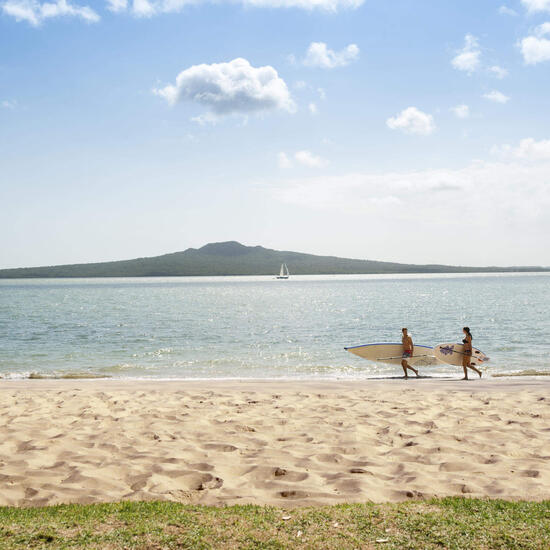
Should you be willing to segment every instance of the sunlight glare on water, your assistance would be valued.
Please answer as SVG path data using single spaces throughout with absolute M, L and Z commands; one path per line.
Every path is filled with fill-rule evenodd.
M 0 377 L 95 375 L 128 378 L 355 378 L 400 375 L 400 366 L 375 364 L 346 353 L 343 346 L 399 341 L 401 327 L 408 326 L 416 344 L 433 345 L 461 340 L 461 326 L 468 324 L 474 336 L 474 344 L 492 358 L 486 369 L 490 373 L 530 370 L 550 370 L 548 338 L 550 331 L 550 274 L 429 275 L 294 276 L 284 282 L 270 277 L 223 277 L 195 278 L 0 280 Z M 442 365 L 424 368 L 432 375 L 459 375 L 458 368 Z

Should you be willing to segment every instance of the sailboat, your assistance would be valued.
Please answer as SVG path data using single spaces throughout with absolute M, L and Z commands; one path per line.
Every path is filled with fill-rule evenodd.
M 282 265 L 281 263 L 280 274 L 275 278 L 280 279 L 288 279 L 289 277 L 289 271 L 287 266 L 286 263 L 283 263 Z

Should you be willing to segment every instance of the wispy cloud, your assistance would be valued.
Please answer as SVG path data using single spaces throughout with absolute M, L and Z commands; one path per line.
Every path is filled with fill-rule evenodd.
M 327 160 L 317 155 L 315 155 L 311 152 L 307 150 L 303 150 L 295 153 L 294 157 L 297 162 L 308 167 L 315 168 L 320 168 L 325 166 L 329 163 Z
M 292 156 L 292 158 L 284 152 L 279 152 L 277 156 L 279 167 L 284 169 L 291 168 L 295 163 L 310 168 L 321 168 L 328 165 L 328 161 L 320 156 L 314 154 L 308 150 L 296 151 Z
M 100 17 L 94 10 L 87 6 L 74 5 L 66 0 L 58 0 L 51 2 L 40 2 L 36 0 L 8 0 L 2 4 L 2 10 L 5 14 L 15 18 L 16 21 L 25 21 L 34 26 L 40 26 L 45 20 L 62 17 L 72 17 L 81 19 L 89 23 L 95 23 L 99 21 Z
M 176 13 L 182 11 L 186 6 L 207 3 L 215 3 L 215 0 L 107 0 L 109 9 L 117 13 L 127 12 L 136 17 L 151 17 L 159 14 Z M 235 0 L 235 2 L 247 6 L 259 8 L 275 8 L 288 9 L 293 8 L 308 11 L 312 11 L 316 10 L 335 13 L 341 10 L 351 9 L 355 9 L 359 7 L 363 4 L 364 0 Z
M 501 5 L 498 10 L 498 12 L 502 15 L 514 16 L 518 16 L 518 13 L 513 9 L 507 6 L 503 5 Z
M 457 118 L 464 119 L 469 118 L 470 114 L 470 110 L 468 105 L 464 104 L 460 104 L 455 106 L 451 108 L 451 110 L 455 115 Z
M 482 95 L 486 99 L 496 103 L 505 104 L 510 100 L 510 98 L 502 93 L 502 92 L 495 90 L 492 91 Z
M 550 12 L 550 0 L 521 0 L 521 3 L 526 7 L 528 11 L 532 13 L 539 12 Z
M 320 175 L 266 182 L 262 186 L 275 200 L 309 209 L 325 211 L 331 214 L 370 216 L 374 228 L 380 227 L 390 215 L 393 223 L 406 230 L 412 220 L 430 219 L 423 245 L 438 245 L 447 238 L 456 238 L 456 231 L 474 238 L 478 232 L 475 226 L 488 227 L 504 235 L 514 232 L 513 226 L 528 224 L 540 231 L 550 227 L 548 212 L 550 208 L 550 193 L 548 189 L 548 173 L 550 162 L 547 157 L 549 144 L 541 145 L 537 161 L 523 159 L 519 162 L 515 158 L 496 162 L 476 161 L 457 169 L 444 169 L 373 173 L 365 172 L 334 175 Z M 466 210 L 471 221 L 466 228 L 457 213 Z M 520 147 L 521 155 L 532 155 L 530 142 L 525 146 Z M 395 208 L 402 204 L 407 208 Z
M 464 41 L 464 47 L 459 50 L 451 62 L 453 67 L 459 70 L 464 71 L 470 74 L 476 71 L 481 66 L 481 51 L 479 48 L 479 43 L 477 38 L 470 34 L 466 34 Z
M 306 55 L 303 61 L 304 66 L 317 67 L 328 69 L 332 69 L 345 66 L 357 60 L 360 52 L 359 47 L 355 44 L 350 44 L 339 52 L 328 48 L 325 42 L 312 42 L 308 48 Z
M 3 100 L 0 102 L 0 106 L 5 109 L 14 110 L 17 106 L 17 101 L 15 100 Z
M 497 65 L 492 66 L 488 68 L 489 73 L 496 77 L 496 78 L 501 79 L 505 78 L 509 74 L 507 69 L 501 67 Z

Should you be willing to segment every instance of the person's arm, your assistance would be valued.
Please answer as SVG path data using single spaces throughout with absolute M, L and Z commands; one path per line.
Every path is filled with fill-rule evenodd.
M 414 344 L 412 338 L 410 338 L 411 355 L 412 356 L 414 356 Z

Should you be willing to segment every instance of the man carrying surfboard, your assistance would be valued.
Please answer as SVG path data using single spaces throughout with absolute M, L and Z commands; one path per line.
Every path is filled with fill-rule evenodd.
M 418 370 L 414 368 L 408 363 L 407 359 L 412 357 L 414 350 L 414 346 L 412 338 L 408 333 L 407 328 L 402 328 L 402 337 L 403 351 L 401 364 L 405 375 L 405 379 L 409 379 L 408 378 L 407 368 L 411 370 L 418 376 L 420 376 Z

